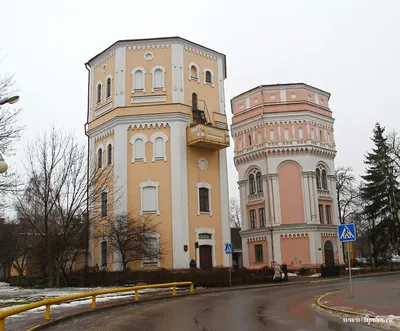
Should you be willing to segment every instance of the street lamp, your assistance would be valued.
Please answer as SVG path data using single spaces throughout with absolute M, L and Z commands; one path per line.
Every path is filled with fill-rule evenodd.
M 8 98 L 0 99 L 0 106 L 8 103 L 11 104 L 18 102 L 20 97 L 17 95 L 9 97 Z M 4 173 L 6 172 L 8 168 L 8 164 L 5 162 L 3 157 L 0 152 L 0 173 Z
M 19 96 L 17 95 L 15 96 L 9 97 L 4 99 L 0 99 L 0 105 L 3 105 L 7 103 L 12 104 L 13 104 L 19 101 Z

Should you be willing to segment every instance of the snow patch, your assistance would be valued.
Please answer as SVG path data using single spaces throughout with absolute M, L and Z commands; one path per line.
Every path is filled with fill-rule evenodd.
M 317 274 L 310 275 L 309 277 L 321 277 L 321 274 L 319 273 L 315 273 Z
M 287 276 L 299 276 L 295 273 L 287 273 Z

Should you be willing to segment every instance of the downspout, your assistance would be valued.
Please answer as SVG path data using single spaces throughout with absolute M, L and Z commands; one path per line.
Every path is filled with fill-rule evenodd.
M 85 63 L 85 67 L 88 71 L 88 85 L 87 108 L 87 122 L 84 126 L 85 135 L 87 136 L 87 151 L 88 149 L 87 158 L 87 189 L 86 187 L 87 192 L 86 213 L 86 218 L 85 223 L 86 221 L 87 230 L 85 258 L 85 266 L 86 272 L 88 269 L 89 261 L 89 254 L 90 232 L 90 228 L 89 205 L 89 196 L 90 174 L 90 140 L 89 136 L 87 132 L 89 120 L 90 116 L 89 117 L 90 107 L 90 83 L 91 85 L 90 76 L 90 68 L 88 67 L 88 63 Z
M 271 209 L 272 207 L 270 204 L 271 199 L 270 198 L 270 193 L 269 187 L 270 183 L 269 176 L 268 162 L 266 146 L 267 146 L 267 142 L 266 131 L 264 113 L 264 99 L 262 85 L 260 86 L 261 90 L 261 100 L 262 104 L 261 111 L 261 116 L 263 124 L 263 131 L 265 151 L 266 152 L 265 156 L 266 164 L 266 180 L 267 186 L 266 184 L 267 193 L 266 191 L 267 197 L 268 212 L 269 218 L 270 227 L 271 239 L 271 247 L 272 259 L 271 263 L 274 263 L 275 263 L 274 250 L 273 230 L 272 221 L 272 213 Z M 272 264 L 272 268 L 273 267 L 275 266 Z

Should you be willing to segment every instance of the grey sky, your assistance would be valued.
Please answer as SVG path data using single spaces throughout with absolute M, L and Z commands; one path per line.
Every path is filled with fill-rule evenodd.
M 227 54 L 226 107 L 230 116 L 230 99 L 237 94 L 261 84 L 303 82 L 332 93 L 330 104 L 336 119 L 335 130 L 338 153 L 335 165 L 350 165 L 359 174 L 364 172 L 363 155 L 371 146 L 370 137 L 374 123 L 378 120 L 388 128 L 400 130 L 400 99 L 398 95 L 400 71 L 400 45 L 399 41 L 400 23 L 400 1 L 343 0 L 339 1 L 265 1 L 236 1 L 203 0 L 198 2 L 179 0 L 128 1 L 118 0 L 111 1 L 97 0 L 75 1 L 28 0 L 16 1 L 5 0 L 2 5 L 0 46 L 2 55 L 7 55 L 0 67 L 1 73 L 13 73 L 20 89 L 21 101 L 17 104 L 24 109 L 22 121 L 27 127 L 15 157 L 8 161 L 20 164 L 24 157 L 23 146 L 43 129 L 47 129 L 53 121 L 61 127 L 74 130 L 83 141 L 87 107 L 87 72 L 83 65 L 87 60 L 119 39 L 179 36 Z M 228 152 L 230 196 L 238 197 L 232 146 Z

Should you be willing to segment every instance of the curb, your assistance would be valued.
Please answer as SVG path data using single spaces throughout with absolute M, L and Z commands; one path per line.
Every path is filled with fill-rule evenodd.
M 95 312 L 102 311 L 108 309 L 118 308 L 134 304 L 139 304 L 149 302 L 165 300 L 169 300 L 180 297 L 184 297 L 196 295 L 233 291 L 238 291 L 279 287 L 283 286 L 287 286 L 305 284 L 325 282 L 330 282 L 350 278 L 348 277 L 336 277 L 338 278 L 333 278 L 321 280 L 298 281 L 276 284 L 268 284 L 252 285 L 237 287 L 230 287 L 214 289 L 199 290 L 193 293 L 186 293 L 178 294 L 175 296 L 168 295 L 168 296 L 155 297 L 145 298 L 138 301 L 125 302 L 112 304 L 97 308 L 94 310 L 89 309 L 84 311 L 58 318 L 46 323 L 35 326 L 26 331 L 34 331 L 43 330 L 58 324 L 72 319 L 78 317 Z M 351 278 L 358 278 L 376 276 L 382 276 L 394 274 L 400 274 L 400 270 L 399 272 L 388 272 L 384 273 L 359 275 Z M 323 305 L 320 301 L 323 297 L 331 293 L 326 293 L 317 299 L 317 305 L 328 310 L 335 310 L 327 306 Z M 336 309 L 339 312 L 360 315 L 364 316 L 363 314 Z
M 366 316 L 367 314 L 351 311 L 346 310 L 328 306 L 323 304 L 320 302 L 324 297 L 333 293 L 336 293 L 347 290 L 348 289 L 343 289 L 341 290 L 335 291 L 327 293 L 324 294 L 317 299 L 316 302 L 318 306 L 324 309 L 336 312 L 340 312 L 341 313 L 355 315 L 362 316 Z M 373 315 L 369 315 L 368 313 L 368 317 L 376 318 L 375 317 L 377 316 Z

